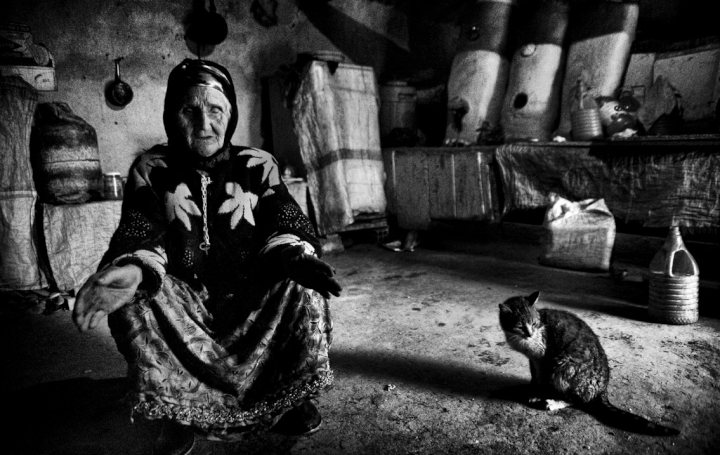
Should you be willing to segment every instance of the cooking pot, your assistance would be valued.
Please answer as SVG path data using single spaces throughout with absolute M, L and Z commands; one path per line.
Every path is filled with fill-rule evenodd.
M 196 10 L 193 13 L 193 18 L 186 32 L 186 37 L 198 44 L 209 45 L 216 45 L 224 41 L 228 33 L 228 27 L 224 18 L 217 12 L 214 0 L 210 0 L 210 6 L 209 10 L 205 9 L 204 2 L 202 6 L 196 6 Z

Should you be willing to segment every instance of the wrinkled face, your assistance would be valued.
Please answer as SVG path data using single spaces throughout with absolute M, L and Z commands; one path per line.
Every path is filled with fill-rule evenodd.
M 231 106 L 229 100 L 219 91 L 211 87 L 195 86 L 189 88 L 183 97 L 177 115 L 177 120 L 184 145 L 191 151 L 202 157 L 209 157 L 222 148 L 225 140 L 225 135 L 231 114 Z

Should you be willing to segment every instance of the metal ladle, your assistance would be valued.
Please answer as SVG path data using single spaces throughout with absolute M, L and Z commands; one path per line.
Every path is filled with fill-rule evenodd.
M 124 57 L 119 58 L 115 59 L 115 80 L 108 85 L 105 95 L 108 102 L 119 107 L 124 107 L 132 101 L 133 97 L 133 91 L 129 84 L 121 80 L 120 75 L 120 62 Z

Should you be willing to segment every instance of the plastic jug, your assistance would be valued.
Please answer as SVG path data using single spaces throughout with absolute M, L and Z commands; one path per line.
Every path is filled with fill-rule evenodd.
M 649 298 L 649 314 L 655 321 L 671 324 L 689 324 L 697 321 L 699 314 L 699 268 L 696 261 L 687 249 L 683 241 L 678 226 L 670 227 L 670 231 L 663 246 L 656 254 L 650 263 Z
M 603 138 L 603 132 L 599 109 L 595 100 L 585 88 L 581 79 L 577 79 L 576 98 L 571 111 L 572 138 L 576 141 L 586 141 Z

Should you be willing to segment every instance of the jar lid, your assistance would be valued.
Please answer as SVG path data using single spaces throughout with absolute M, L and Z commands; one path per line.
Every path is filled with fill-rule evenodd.
M 122 174 L 119 172 L 108 172 L 103 175 L 107 176 L 119 176 Z
M 330 50 L 319 50 L 311 53 L 311 57 L 316 60 L 319 60 L 331 62 L 336 62 L 340 63 L 345 61 L 345 55 L 341 52 L 334 51 Z

